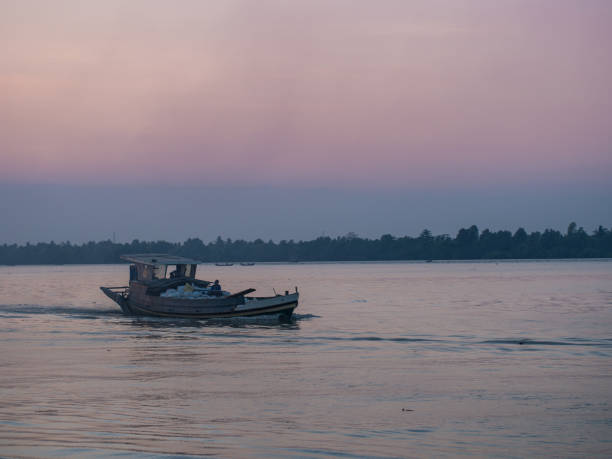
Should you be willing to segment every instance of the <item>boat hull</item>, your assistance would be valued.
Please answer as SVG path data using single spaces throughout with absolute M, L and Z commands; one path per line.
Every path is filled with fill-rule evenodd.
M 105 287 L 101 287 L 102 291 L 120 306 L 123 312 L 128 315 L 199 319 L 247 317 L 278 314 L 284 319 L 289 319 L 298 305 L 299 293 L 295 293 L 270 297 L 251 298 L 242 296 L 224 297 L 213 299 L 180 299 L 157 297 L 143 294 L 136 289 L 131 288 L 129 294 L 115 292 Z
M 138 315 L 164 317 L 198 319 L 225 318 L 262 316 L 267 315 L 278 315 L 291 317 L 293 311 L 298 305 L 297 300 L 293 301 L 289 300 L 275 305 L 242 309 L 234 308 L 228 308 L 225 310 L 206 311 L 200 310 L 192 312 L 180 312 L 180 313 L 169 311 L 150 310 L 140 305 L 134 304 L 128 301 L 129 307 L 132 315 Z

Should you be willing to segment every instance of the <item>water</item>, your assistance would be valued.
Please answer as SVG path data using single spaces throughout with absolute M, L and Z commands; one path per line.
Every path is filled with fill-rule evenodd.
M 513 457 L 540 456 L 573 457 L 612 456 L 612 261 L 565 262 L 312 264 L 200 267 L 199 278 L 221 279 L 224 289 L 235 290 L 256 286 L 260 295 L 300 286 L 301 296 L 295 322 L 282 325 L 270 319 L 198 321 L 127 317 L 97 289 L 99 285 L 125 285 L 128 266 L 0 267 L 0 455 L 26 457 L 174 457 L 178 455 L 228 457 L 440 457 L 473 456 Z

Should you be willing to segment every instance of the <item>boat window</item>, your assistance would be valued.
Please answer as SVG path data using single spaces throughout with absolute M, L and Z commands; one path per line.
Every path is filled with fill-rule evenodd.
M 129 268 L 130 270 L 130 281 L 133 281 L 138 279 L 138 274 L 136 266 L 133 264 L 131 264 Z
M 166 270 L 167 266 L 165 265 L 155 265 L 153 269 L 153 278 L 156 279 L 164 279 L 166 276 Z
M 138 275 L 138 279 L 143 281 L 147 281 L 151 279 L 152 273 L 151 267 L 147 265 L 139 264 L 137 265 Z

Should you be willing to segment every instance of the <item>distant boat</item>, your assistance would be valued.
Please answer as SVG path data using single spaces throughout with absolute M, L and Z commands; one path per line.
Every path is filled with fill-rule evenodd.
M 233 266 L 233 263 L 215 263 L 216 266 Z
M 241 262 L 240 265 L 243 266 L 253 266 L 256 264 L 253 262 Z
M 224 318 L 245 316 L 278 315 L 280 320 L 285 321 L 289 320 L 298 304 L 299 294 L 296 287 L 295 292 L 267 297 L 247 297 L 246 295 L 255 291 L 253 287 L 232 294 L 212 287 L 210 282 L 194 278 L 199 261 L 166 254 L 135 254 L 121 256 L 123 260 L 131 262 L 129 285 L 120 287 L 100 287 L 103 293 L 117 303 L 125 314 L 195 319 Z M 166 276 L 169 265 L 175 265 L 176 269 Z

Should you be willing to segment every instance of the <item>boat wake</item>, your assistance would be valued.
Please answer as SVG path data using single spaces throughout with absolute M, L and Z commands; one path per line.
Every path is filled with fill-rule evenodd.
M 480 342 L 483 344 L 495 344 L 518 345 L 543 346 L 585 346 L 612 347 L 612 339 L 600 339 L 568 338 L 561 340 L 544 340 L 525 338 L 517 339 L 513 338 L 507 339 L 499 339 L 487 340 Z
M 159 326 L 157 327 L 188 326 L 192 327 L 215 326 L 272 325 L 278 326 L 281 322 L 280 314 L 260 316 L 206 319 L 187 319 L 138 316 L 126 316 L 118 309 L 95 308 L 72 306 L 50 306 L 26 304 L 18 304 L 16 305 L 0 305 L 0 318 L 23 318 L 34 315 L 61 315 L 84 319 L 94 319 L 104 317 L 115 317 L 129 319 L 134 325 Z M 293 314 L 289 322 L 283 324 L 289 325 L 321 317 L 313 314 Z
M 71 306 L 47 306 L 39 305 L 19 304 L 17 305 L 0 305 L 0 317 L 10 317 L 34 315 L 64 315 L 81 317 L 94 318 L 98 316 L 118 316 L 122 315 L 121 311 L 114 308 L 110 309 L 102 308 L 91 308 Z

